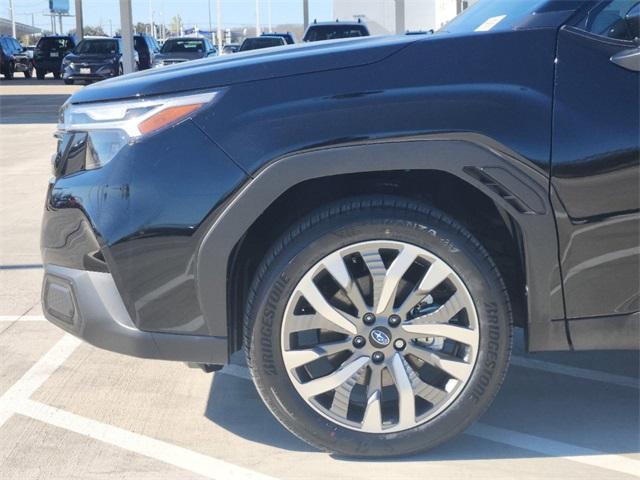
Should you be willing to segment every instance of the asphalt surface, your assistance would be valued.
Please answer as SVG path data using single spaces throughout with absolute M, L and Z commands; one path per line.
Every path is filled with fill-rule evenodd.
M 141 360 L 103 351 L 80 342 L 43 320 L 39 299 L 42 269 L 38 246 L 41 212 L 49 174 L 57 109 L 75 89 L 54 81 L 40 82 L 17 79 L 12 82 L 0 80 L 0 479 L 5 480 L 80 478 L 102 479 L 273 478 L 363 479 L 454 478 L 527 479 L 619 479 L 640 477 L 639 359 L 638 352 L 553 353 L 530 355 L 523 352 L 521 335 L 517 335 L 513 360 L 503 389 L 486 415 L 468 432 L 427 454 L 390 461 L 352 461 L 315 451 L 283 429 L 262 405 L 240 357 L 222 371 L 211 376 L 177 363 Z

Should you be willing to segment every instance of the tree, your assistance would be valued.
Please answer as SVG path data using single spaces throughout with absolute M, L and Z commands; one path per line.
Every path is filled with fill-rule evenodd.
M 179 13 L 177 15 L 173 17 L 170 24 L 171 30 L 171 31 L 177 33 L 175 34 L 179 36 L 183 26 L 182 19 Z
M 102 27 L 103 26 L 84 26 L 83 33 L 84 31 L 84 36 L 107 36 Z M 70 35 L 75 35 L 77 30 L 73 29 L 68 31 Z

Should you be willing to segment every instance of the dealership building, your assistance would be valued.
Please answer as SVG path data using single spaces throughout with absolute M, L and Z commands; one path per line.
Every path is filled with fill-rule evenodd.
M 340 20 L 349 21 L 360 19 L 367 23 L 372 34 L 387 34 L 396 33 L 396 0 L 333 0 L 333 16 Z M 475 2 L 475 0 L 468 1 L 452 0 L 404 0 L 405 12 L 404 24 L 406 30 L 415 31 L 437 29 L 457 15 L 458 11 Z

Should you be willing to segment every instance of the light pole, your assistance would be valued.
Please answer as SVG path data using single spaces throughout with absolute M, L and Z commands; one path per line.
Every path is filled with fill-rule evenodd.
M 259 36 L 261 32 L 260 19 L 260 0 L 256 0 L 256 36 Z
M 76 34 L 78 41 L 82 40 L 84 35 L 83 32 L 83 17 L 82 4 L 82 0 L 75 0 L 75 14 L 76 30 Z
M 273 32 L 272 25 L 272 0 L 268 0 L 268 25 L 269 33 L 271 33 Z
M 13 0 L 10 0 L 9 4 L 10 10 L 10 16 L 12 27 L 12 36 L 17 39 L 16 34 L 16 28 L 14 11 L 14 7 Z
M 396 34 L 405 34 L 405 0 L 395 0 L 395 12 Z
M 134 59 L 133 36 L 132 11 L 131 0 L 120 0 L 121 38 L 122 36 L 123 52 L 122 58 L 123 62 L 123 73 L 127 74 L 134 71 Z
M 303 18 L 304 28 L 305 32 L 306 30 L 309 25 L 309 1 L 307 0 L 303 0 Z
M 221 53 L 222 51 L 222 28 L 221 5 L 221 0 L 216 0 L 216 6 L 217 28 L 217 36 L 218 52 Z

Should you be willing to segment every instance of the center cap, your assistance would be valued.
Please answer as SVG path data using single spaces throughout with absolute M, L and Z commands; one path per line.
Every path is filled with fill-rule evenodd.
M 369 336 L 372 344 L 377 348 L 383 348 L 388 346 L 391 342 L 392 336 L 390 332 L 387 328 L 383 327 L 377 327 L 371 331 Z

